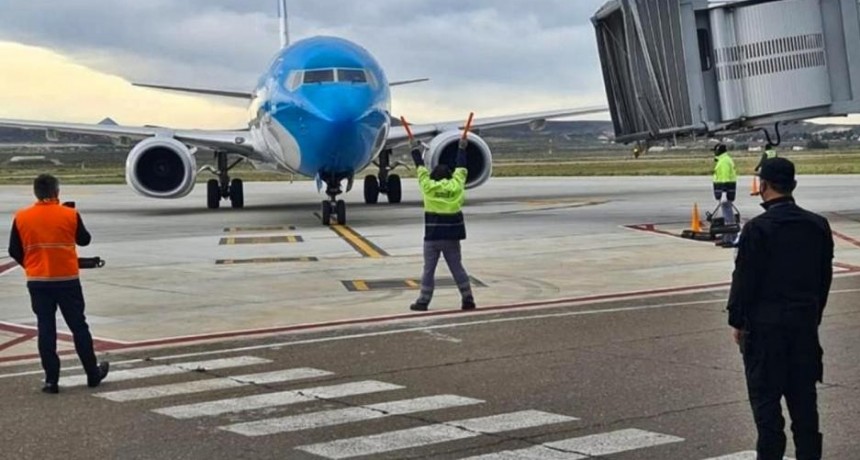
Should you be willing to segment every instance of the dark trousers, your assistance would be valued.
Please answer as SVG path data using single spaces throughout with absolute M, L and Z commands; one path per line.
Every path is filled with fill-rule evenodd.
M 758 433 L 757 452 L 759 460 L 782 460 L 786 449 L 785 422 L 782 414 L 781 399 L 785 398 L 791 420 L 797 460 L 819 460 L 822 454 L 822 436 L 819 430 L 819 420 L 817 406 L 816 382 L 822 380 L 822 353 L 815 324 L 799 324 L 795 325 L 753 325 L 744 340 L 744 364 L 750 401 Z
M 462 263 L 461 252 L 461 242 L 457 240 L 436 240 L 424 242 L 424 266 L 420 294 L 417 303 L 429 304 L 432 299 L 435 287 L 435 273 L 440 256 L 444 256 L 445 260 L 462 296 L 463 300 L 473 301 L 473 296 L 470 284 L 470 279 Z
M 717 201 L 721 201 L 724 193 L 725 193 L 728 202 L 734 202 L 736 198 L 737 185 L 736 181 L 731 183 L 713 183 L 714 196 Z
M 60 371 L 60 361 L 57 351 L 56 313 L 58 305 L 63 318 L 73 334 L 75 348 L 79 358 L 88 376 L 98 375 L 97 362 L 93 345 L 93 341 L 84 315 L 85 303 L 81 286 L 77 285 L 68 287 L 29 287 L 32 309 L 38 319 L 38 347 L 42 365 L 46 375 L 46 383 L 58 383 Z

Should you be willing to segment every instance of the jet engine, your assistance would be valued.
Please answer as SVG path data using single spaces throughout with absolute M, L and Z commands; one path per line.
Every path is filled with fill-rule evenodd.
M 129 153 L 126 164 L 126 182 L 133 190 L 141 195 L 152 198 L 180 198 L 189 194 L 194 186 L 197 173 L 197 166 L 195 157 L 192 151 L 184 144 L 175 139 L 154 137 L 146 139 L 137 144 Z
M 482 185 L 491 177 L 492 169 L 492 154 L 490 148 L 482 138 L 473 133 L 468 133 L 469 144 L 467 148 L 467 164 L 468 174 L 465 188 L 475 188 Z M 462 136 L 462 131 L 449 131 L 438 135 L 431 140 L 425 160 L 430 171 L 440 163 L 447 164 L 453 171 L 455 167 L 459 141 Z

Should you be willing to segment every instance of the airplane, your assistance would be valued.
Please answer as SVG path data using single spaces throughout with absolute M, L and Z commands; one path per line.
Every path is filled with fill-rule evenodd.
M 392 205 L 402 201 L 401 178 L 392 172 L 398 165 L 392 162 L 393 149 L 409 142 L 407 131 L 402 125 L 392 125 L 390 87 L 420 82 L 426 79 L 390 82 L 376 59 L 366 49 L 355 43 L 338 37 L 318 36 L 290 43 L 287 0 L 278 0 L 281 47 L 252 92 L 243 92 L 134 83 L 139 87 L 249 100 L 249 122 L 247 128 L 238 130 L 178 130 L 162 127 L 134 127 L 109 124 L 84 124 L 0 119 L 0 126 L 45 131 L 48 136 L 58 133 L 85 133 L 137 141 L 126 158 L 126 182 L 136 193 L 149 198 L 172 199 L 185 197 L 193 190 L 198 173 L 209 172 L 217 176 L 207 182 L 207 208 L 218 209 L 222 200 L 229 200 L 233 208 L 244 208 L 244 187 L 241 178 L 231 179 L 229 172 L 244 160 L 257 167 L 315 178 L 318 190 L 324 185 L 327 199 L 322 201 L 320 215 L 323 225 L 330 225 L 333 217 L 339 226 L 346 224 L 346 203 L 337 197 L 352 188 L 355 174 L 375 164 L 379 171 L 364 178 L 364 199 L 367 204 L 377 204 L 382 193 Z M 493 159 L 490 147 L 479 135 L 481 129 L 527 124 L 538 130 L 548 119 L 605 112 L 605 107 L 584 108 L 475 119 L 468 135 L 468 169 L 467 188 L 475 188 L 485 183 L 491 176 Z M 427 146 L 425 160 L 430 169 L 443 162 L 453 167 L 464 121 L 411 125 L 413 136 Z M 198 168 L 197 159 L 202 152 L 214 153 L 215 166 L 208 165 Z

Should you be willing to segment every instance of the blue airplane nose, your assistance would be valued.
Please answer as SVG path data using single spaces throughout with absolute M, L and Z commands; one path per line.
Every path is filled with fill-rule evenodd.
M 372 94 L 367 88 L 344 85 L 330 85 L 317 88 L 311 88 L 307 95 L 307 99 L 313 102 L 314 110 L 321 119 L 336 124 L 352 123 L 363 119 L 373 108 Z

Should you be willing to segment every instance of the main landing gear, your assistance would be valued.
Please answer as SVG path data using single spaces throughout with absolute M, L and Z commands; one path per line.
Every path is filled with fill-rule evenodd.
M 392 204 L 400 203 L 402 199 L 401 177 L 395 174 L 390 174 L 399 164 L 391 165 L 391 150 L 383 150 L 378 158 L 379 176 L 369 175 L 364 178 L 364 196 L 366 204 L 378 204 L 379 194 L 387 194 L 388 202 Z
M 244 207 L 244 192 L 243 181 L 239 179 L 230 180 L 228 172 L 244 160 L 240 158 L 228 166 L 228 155 L 224 152 L 216 152 L 217 170 L 207 165 L 204 169 L 208 170 L 218 176 L 218 179 L 212 179 L 207 182 L 207 207 L 210 209 L 218 209 L 222 199 L 229 199 L 233 208 L 239 209 Z
M 323 225 L 327 226 L 331 225 L 333 215 L 337 225 L 346 225 L 346 203 L 342 200 L 338 200 L 336 197 L 342 193 L 341 184 L 341 180 L 332 179 L 326 182 L 326 195 L 330 198 L 322 202 L 320 215 Z

